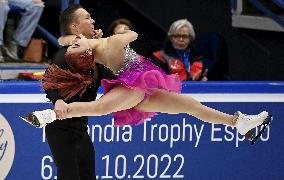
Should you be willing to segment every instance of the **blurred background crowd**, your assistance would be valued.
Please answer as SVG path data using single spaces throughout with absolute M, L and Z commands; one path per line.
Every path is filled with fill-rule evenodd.
M 79 3 L 89 12 L 95 21 L 96 29 L 102 29 L 105 37 L 114 34 L 121 28 L 127 28 L 138 32 L 139 36 L 138 40 L 129 45 L 140 54 L 150 58 L 168 74 L 177 73 L 183 81 L 209 81 L 240 80 L 284 80 L 284 23 L 283 19 L 284 11 L 283 0 L 271 0 L 247 1 L 237 0 L 215 1 L 183 0 L 176 1 L 164 0 L 134 0 L 83 0 L 79 1 L 65 0 L 60 1 L 48 0 L 0 0 L 0 73 L 0 79 L 14 79 L 27 76 L 27 79 L 36 80 L 35 72 L 44 67 L 44 63 L 48 63 L 60 46 L 56 43 L 61 34 L 58 21 L 58 17 L 63 7 L 71 3 Z M 18 75 L 14 77 L 6 77 L 3 73 L 4 69 L 12 71 L 17 71 Z M 17 69 L 24 69 L 23 66 L 30 70 L 28 75 Z M 35 66 L 39 68 L 29 68 Z

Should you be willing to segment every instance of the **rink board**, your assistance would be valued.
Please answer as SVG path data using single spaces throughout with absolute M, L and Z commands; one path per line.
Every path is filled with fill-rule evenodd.
M 264 110 L 269 111 L 274 117 L 274 121 L 256 144 L 252 146 L 249 142 L 237 134 L 235 129 L 229 126 L 215 125 L 204 123 L 190 116 L 183 114 L 175 115 L 159 114 L 142 125 L 134 127 L 127 126 L 119 128 L 112 127 L 113 120 L 111 116 L 93 117 L 89 119 L 89 133 L 94 144 L 96 152 L 96 169 L 97 179 L 173 179 L 196 180 L 207 180 L 212 179 L 225 180 L 250 179 L 254 180 L 279 179 L 284 179 L 284 144 L 283 140 L 284 136 L 283 130 L 284 125 L 282 121 L 284 116 L 284 82 L 211 82 L 209 83 L 183 83 L 183 93 L 192 96 L 209 106 L 228 113 L 233 113 L 238 110 L 250 114 L 254 114 Z M 45 96 L 39 87 L 38 82 L 0 82 L 0 179 L 14 180 L 49 179 L 57 179 L 55 166 L 45 137 L 44 129 L 37 129 L 21 121 L 18 117 L 34 110 L 39 110 L 53 107 L 50 103 L 46 101 Z

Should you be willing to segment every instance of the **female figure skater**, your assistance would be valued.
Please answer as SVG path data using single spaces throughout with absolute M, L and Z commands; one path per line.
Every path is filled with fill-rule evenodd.
M 203 105 L 191 97 L 180 94 L 181 90 L 181 82 L 177 74 L 168 75 L 145 58 L 135 53 L 127 44 L 135 40 L 138 36 L 136 32 L 129 30 L 122 30 L 120 34 L 113 35 L 107 38 L 95 39 L 87 39 L 82 35 L 74 39 L 74 37 L 64 37 L 60 39 L 61 44 L 72 43 L 65 54 L 65 58 L 69 65 L 79 66 L 76 62 L 85 63 L 91 66 L 90 60 L 100 63 L 108 67 L 116 76 L 116 80 L 110 80 L 104 79 L 101 83 L 104 89 L 105 93 L 102 97 L 95 101 L 89 102 L 76 102 L 68 104 L 68 111 L 65 115 L 56 117 L 55 112 L 51 109 L 40 111 L 36 111 L 25 117 L 25 120 L 33 124 L 37 123 L 38 128 L 57 119 L 61 119 L 84 116 L 98 116 L 113 113 L 115 126 L 132 125 L 137 125 L 143 123 L 146 118 L 150 118 L 157 112 L 172 114 L 186 113 L 195 117 L 203 121 L 211 123 L 228 125 L 236 127 L 239 133 L 253 140 L 251 129 L 263 124 L 266 119 L 270 119 L 268 112 L 264 111 L 257 115 L 246 115 L 238 112 L 233 115 L 227 114 Z M 50 73 L 47 71 L 46 76 L 43 80 L 43 88 L 52 88 L 52 84 L 58 88 L 58 86 L 55 82 L 57 77 L 52 76 L 55 72 Z M 69 86 L 77 86 L 71 83 L 69 78 Z M 65 95 L 73 93 L 65 93 Z

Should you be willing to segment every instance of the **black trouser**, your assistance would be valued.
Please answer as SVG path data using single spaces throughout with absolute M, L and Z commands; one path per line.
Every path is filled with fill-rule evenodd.
M 79 133 L 66 129 L 56 129 L 46 131 L 46 135 L 55 163 L 57 167 L 57 180 L 95 180 L 95 163 L 94 150 L 93 145 L 89 136 L 87 132 L 83 134 Z

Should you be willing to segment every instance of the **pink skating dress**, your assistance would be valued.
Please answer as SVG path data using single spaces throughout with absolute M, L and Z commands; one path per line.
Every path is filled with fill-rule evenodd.
M 168 75 L 161 69 L 155 65 L 149 60 L 139 55 L 127 45 L 125 56 L 124 65 L 119 71 L 115 72 L 116 78 L 115 80 L 111 80 L 103 79 L 101 83 L 104 89 L 104 93 L 106 93 L 116 86 L 118 85 L 122 85 L 128 88 L 145 92 L 145 99 L 152 94 L 158 89 L 163 89 L 171 92 L 180 93 L 181 91 L 181 82 L 177 74 Z M 148 118 L 152 117 L 157 113 L 151 112 L 143 112 L 133 108 L 125 110 L 116 112 L 113 113 L 115 126 L 132 125 L 138 125 L 144 122 Z

